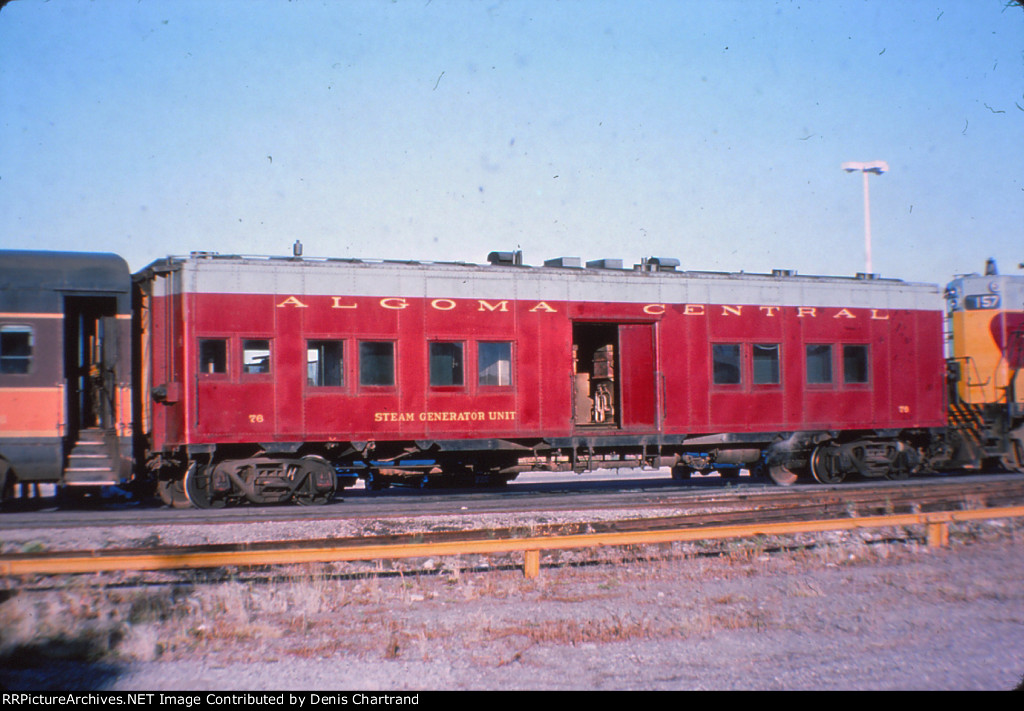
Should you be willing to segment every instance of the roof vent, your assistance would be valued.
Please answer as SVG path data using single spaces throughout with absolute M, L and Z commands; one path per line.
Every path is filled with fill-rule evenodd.
M 856 279 L 861 280 L 875 280 L 879 279 L 879 275 L 876 273 L 869 273 L 858 272 L 856 275 Z
M 586 261 L 586 267 L 592 269 L 623 269 L 623 260 L 619 259 L 599 259 L 599 260 Z
M 545 260 L 544 265 L 546 267 L 575 268 L 582 268 L 582 260 L 578 257 L 560 257 L 553 259 Z
M 773 277 L 792 277 L 797 275 L 797 271 L 790 269 L 773 269 L 771 273 Z
M 649 257 L 651 258 L 641 258 L 641 263 L 633 268 L 639 271 L 656 271 L 661 272 L 666 271 L 670 272 L 675 270 L 680 264 L 679 259 L 669 258 Z
M 487 259 L 491 265 L 504 266 L 521 266 L 523 263 L 523 255 L 521 250 L 517 250 L 512 252 L 501 252 L 495 251 L 488 254 Z

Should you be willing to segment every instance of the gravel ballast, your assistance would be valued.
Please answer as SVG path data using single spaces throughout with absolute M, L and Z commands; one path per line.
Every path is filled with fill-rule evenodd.
M 677 546 L 607 551 L 601 564 L 576 566 L 569 554 L 546 554 L 540 578 L 527 581 L 518 568 L 501 568 L 502 559 L 413 560 L 386 577 L 350 577 L 340 566 L 294 567 L 274 581 L 239 577 L 225 582 L 118 587 L 116 575 L 98 587 L 72 578 L 44 591 L 10 583 L 0 610 L 0 682 L 9 689 L 209 690 L 658 689 L 1013 689 L 1022 683 L 1024 659 L 1024 525 L 1012 520 L 953 526 L 950 548 L 932 550 L 916 542 L 886 542 L 886 531 L 820 534 L 814 538 L 724 542 L 714 547 Z

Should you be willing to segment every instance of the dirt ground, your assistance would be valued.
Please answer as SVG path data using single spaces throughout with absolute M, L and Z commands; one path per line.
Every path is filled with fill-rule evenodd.
M 887 531 L 817 536 L 811 548 L 792 548 L 793 540 L 732 542 L 710 550 L 682 546 L 607 551 L 602 565 L 572 566 L 556 553 L 545 558 L 540 578 L 528 581 L 516 567 L 502 568 L 500 559 L 427 560 L 390 577 L 339 577 L 331 567 L 295 568 L 274 582 L 241 578 L 213 585 L 119 587 L 115 578 L 98 588 L 73 578 L 45 592 L 9 585 L 0 607 L 0 683 L 9 689 L 118 690 L 410 690 L 511 689 L 577 690 L 876 689 L 1012 689 L 1024 682 L 1024 523 L 998 521 L 952 528 L 950 548 L 933 550 L 917 543 L 885 542 Z

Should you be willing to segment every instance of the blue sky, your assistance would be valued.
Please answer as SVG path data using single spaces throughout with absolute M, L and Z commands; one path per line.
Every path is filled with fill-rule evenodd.
M 0 247 L 114 251 L 137 269 L 162 256 L 200 250 L 250 254 L 289 254 L 293 240 L 302 239 L 306 255 L 483 262 L 490 251 L 522 248 L 528 264 L 559 256 L 621 259 L 631 265 L 644 256 L 676 257 L 689 269 L 765 271 L 784 267 L 808 274 L 851 274 L 864 270 L 862 180 L 839 169 L 843 161 L 886 160 L 891 172 L 870 178 L 874 271 L 890 277 L 941 283 L 996 256 L 1004 273 L 1024 262 L 1024 10 L 1000 0 L 743 0 L 702 1 L 235 0 L 16 0 L 0 9 Z

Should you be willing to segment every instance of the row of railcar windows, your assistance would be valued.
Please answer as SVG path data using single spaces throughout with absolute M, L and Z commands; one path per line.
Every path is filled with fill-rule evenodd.
M 345 387 L 345 341 L 341 340 L 308 340 L 307 344 L 307 384 L 312 387 Z M 428 343 L 429 383 L 431 387 L 460 387 L 466 385 L 465 353 L 468 345 L 464 342 L 432 341 Z M 391 341 L 358 341 L 358 376 L 360 386 L 373 387 L 395 386 L 395 343 Z M 512 342 L 476 342 L 477 384 L 484 387 L 507 387 L 512 385 Z M 229 373 L 228 339 L 199 339 L 199 373 L 210 375 L 225 375 Z M 247 375 L 271 373 L 271 341 L 267 339 L 241 339 L 241 372 Z
M 743 380 L 743 347 L 749 345 L 752 383 L 756 385 L 781 385 L 781 344 L 712 344 L 712 380 L 715 385 L 741 385 Z M 833 383 L 834 344 L 810 344 L 805 346 L 805 372 L 807 385 L 828 385 Z M 843 385 L 865 385 L 869 383 L 869 350 L 867 345 L 857 344 L 843 344 L 841 348 Z

